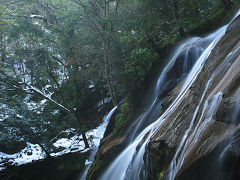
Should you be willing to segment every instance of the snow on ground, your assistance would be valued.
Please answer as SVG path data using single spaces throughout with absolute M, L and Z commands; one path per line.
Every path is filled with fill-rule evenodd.
M 76 135 L 70 138 L 71 139 L 65 138 L 58 139 L 55 143 L 52 144 L 57 148 L 63 148 L 65 149 L 59 152 L 53 153 L 51 153 L 51 156 L 59 156 L 67 153 L 74 152 L 83 151 L 85 146 L 84 145 L 84 141 L 83 143 L 81 134 L 80 136 L 78 135 Z
M 97 107 L 101 107 L 102 105 L 111 101 L 111 98 L 107 97 L 101 100 L 97 103 Z
M 11 162 L 15 165 L 19 165 L 28 163 L 38 160 L 43 159 L 47 156 L 46 155 L 43 151 L 40 146 L 36 144 L 32 144 L 28 142 L 27 145 L 27 147 L 22 150 L 18 153 L 17 152 L 17 157 L 10 161 Z
M 83 151 L 85 146 L 83 141 L 82 139 L 82 135 L 74 135 L 76 136 L 72 136 L 69 140 L 68 138 L 63 138 L 59 139 L 54 143 L 52 144 L 57 148 L 65 148 L 64 150 L 56 153 L 51 153 L 51 156 L 57 156 L 71 152 Z M 95 129 L 86 132 L 86 136 L 88 137 L 90 147 L 93 149 L 99 146 L 100 145 L 100 141 L 103 136 L 107 125 L 109 120 L 107 116 L 104 119 L 103 123 Z M 63 132 L 67 132 L 69 135 L 72 131 L 76 130 L 72 128 L 65 131 Z
M 47 156 L 46 155 L 42 150 L 40 146 L 36 144 L 32 144 L 28 142 L 27 143 L 27 147 L 26 147 L 19 152 L 14 154 L 8 154 L 1 152 L 0 153 L 0 171 L 3 170 L 6 163 L 11 165 L 15 165 L 19 166 L 20 165 L 29 163 L 38 160 L 43 159 Z
M 27 147 L 20 151 L 20 152 L 13 154 L 8 154 L 1 152 L 0 153 L 0 171 L 3 170 L 6 165 L 6 164 L 11 165 L 20 165 L 25 164 L 42 159 L 44 159 L 46 156 L 45 152 L 42 150 L 40 146 L 36 144 L 32 144 L 29 142 L 27 142 Z M 80 152 L 84 153 L 90 150 L 90 148 L 84 149 L 85 148 L 84 143 L 82 139 L 82 135 L 73 135 L 72 137 L 68 138 L 64 138 L 56 139 L 56 140 L 53 144 L 57 149 L 61 149 L 61 151 L 56 152 L 49 154 L 54 157 L 73 152 Z M 92 150 L 93 149 L 94 149 L 100 145 L 100 141 L 104 134 L 107 125 L 109 120 L 110 119 L 107 115 L 104 119 L 103 123 L 95 129 L 86 132 L 86 134 L 89 140 L 89 144 Z M 62 131 L 68 134 L 69 135 L 76 130 L 73 128 Z M 89 160 L 87 163 L 91 163 Z

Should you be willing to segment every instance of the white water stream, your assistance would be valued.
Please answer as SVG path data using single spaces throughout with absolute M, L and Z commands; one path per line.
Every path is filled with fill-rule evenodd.
M 107 115 L 107 116 L 104 117 L 104 121 L 103 122 L 96 130 L 96 137 L 98 137 L 98 141 L 96 142 L 95 143 L 93 148 L 92 146 L 92 149 L 90 153 L 89 157 L 86 161 L 85 164 L 86 166 L 80 178 L 78 179 L 83 180 L 85 180 L 87 176 L 88 171 L 95 159 L 96 154 L 98 150 L 100 143 L 100 141 L 103 137 L 108 124 L 112 116 L 116 110 L 117 108 L 117 106 L 113 108 Z

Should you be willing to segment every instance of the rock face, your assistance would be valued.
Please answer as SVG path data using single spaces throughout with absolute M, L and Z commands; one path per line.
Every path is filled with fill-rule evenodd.
M 162 126 L 154 133 L 149 144 L 149 177 L 157 177 L 162 171 L 165 175 L 171 173 L 173 166 L 176 170 L 174 175 L 175 179 L 206 179 L 210 179 L 206 176 L 201 176 L 201 173 L 196 173 L 196 169 L 204 173 L 204 168 L 199 168 L 205 166 L 209 169 L 214 167 L 210 167 L 210 160 L 222 158 L 221 162 L 218 162 L 218 179 L 240 179 L 239 167 L 240 161 L 240 132 L 238 128 L 240 121 L 239 111 L 240 97 L 240 17 L 238 16 L 228 27 L 225 34 L 212 51 L 197 79 L 189 89 L 181 103 L 174 112 L 169 115 Z M 181 88 L 181 84 L 173 90 L 164 101 L 166 107 L 176 96 L 177 90 Z M 175 162 L 173 160 L 176 155 Z
M 204 179 L 219 180 L 238 180 L 240 176 L 240 170 L 239 172 L 240 163 L 239 144 L 240 140 L 239 136 L 240 130 L 238 129 L 240 128 L 236 129 L 233 135 L 228 139 L 228 138 L 223 141 L 211 152 L 207 154 L 195 161 L 179 175 L 176 179 L 178 180 L 193 179 L 200 180 Z
M 173 157 L 176 149 L 174 148 L 169 147 L 168 144 L 166 144 L 164 140 L 159 140 L 161 141 L 151 141 L 150 146 L 151 147 L 150 152 L 149 150 L 151 160 L 150 161 L 150 166 L 148 167 L 148 171 L 152 172 L 149 175 L 149 179 L 156 179 L 156 175 L 160 174 L 158 173 L 164 171 L 166 171 L 168 168 L 170 160 L 171 162 L 171 157 Z

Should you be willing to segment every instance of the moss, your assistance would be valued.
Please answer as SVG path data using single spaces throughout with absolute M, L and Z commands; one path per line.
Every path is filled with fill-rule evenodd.
M 164 176 L 164 171 L 163 171 L 159 173 L 158 176 L 158 180 L 162 180 Z
M 125 101 L 120 107 L 120 111 L 115 117 L 115 123 L 113 135 L 115 135 L 117 131 L 119 135 L 120 131 L 121 133 L 121 131 L 125 126 L 127 122 L 130 118 L 129 118 L 133 111 L 133 108 L 131 104 L 127 101 Z
M 115 120 L 115 129 L 119 129 L 123 124 L 125 124 L 126 119 L 126 115 L 122 113 L 120 113 L 116 115 Z
M 126 102 L 121 105 L 120 110 L 126 115 L 132 112 L 133 108 L 132 107 L 127 100 Z
M 96 176 L 99 175 L 101 175 L 99 174 L 103 171 L 101 171 L 105 166 L 106 163 L 98 157 L 97 158 L 95 161 L 95 162 L 89 172 L 87 178 L 87 180 L 91 180 L 96 179 Z

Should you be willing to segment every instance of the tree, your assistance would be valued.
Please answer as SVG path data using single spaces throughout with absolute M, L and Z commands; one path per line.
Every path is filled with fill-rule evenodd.
M 194 0 L 193 3 L 195 11 L 195 16 L 198 17 L 199 13 L 198 6 L 199 8 L 198 3 L 199 3 L 198 0 Z
M 4 34 L 5 19 L 4 15 L 5 17 L 4 12 L 4 6 L 0 5 L 0 60 L 3 61 L 5 60 L 6 56 L 6 38 Z
M 82 1 L 74 0 L 84 11 L 85 19 L 86 17 L 86 22 L 90 27 L 90 28 L 96 32 L 101 39 L 102 43 L 101 42 L 101 47 L 104 59 L 104 67 L 106 83 L 107 85 L 109 94 L 110 94 L 113 105 L 116 106 L 117 102 L 114 90 L 112 83 L 111 72 L 113 71 L 111 70 L 112 64 L 109 55 L 111 41 L 115 41 L 113 33 L 114 29 L 114 26 L 111 20 L 108 19 L 111 9 L 110 5 L 110 1 L 91 1 L 84 3 Z M 118 1 L 117 1 L 115 6 L 115 16 L 117 15 L 118 9 Z
M 183 29 L 182 28 L 179 23 L 179 18 L 180 20 L 178 9 L 178 1 L 176 0 L 172 0 L 173 9 L 174 17 L 176 21 L 176 23 L 178 27 L 180 35 L 183 37 L 184 33 Z
M 40 22 L 33 20 L 37 17 L 43 17 L 40 15 L 31 15 L 33 9 L 31 8 L 24 12 L 30 14 L 21 14 L 21 10 L 18 14 L 9 14 L 10 18 L 14 18 L 16 23 L 17 23 L 8 36 L 11 37 L 10 42 L 8 45 L 9 50 L 11 50 L 14 55 L 7 58 L 8 61 L 4 62 L 5 69 L 4 67 L 0 72 L 3 78 L 4 77 L 8 80 L 1 79 L 2 82 L 14 89 L 18 92 L 21 91 L 22 93 L 29 94 L 33 96 L 39 96 L 49 101 L 59 108 L 66 112 L 69 116 L 79 121 L 78 113 L 79 109 L 74 110 L 72 104 L 68 103 L 62 95 L 62 99 L 56 101 L 51 98 L 48 93 L 44 92 L 45 90 L 45 86 L 49 84 L 53 87 L 53 92 L 55 88 L 60 91 L 60 85 L 59 81 L 63 80 L 61 75 L 57 74 L 60 69 L 65 68 L 60 66 L 65 66 L 65 62 L 60 58 L 60 60 L 55 57 L 56 52 L 51 50 L 53 44 L 48 41 L 51 41 L 51 37 L 45 35 L 50 33 L 40 24 L 41 20 L 46 18 L 40 18 Z M 89 147 L 85 134 L 86 129 L 82 128 L 83 139 L 85 143 L 86 147 Z M 12 67 L 12 73 L 10 74 L 6 67 L 10 68 L 13 64 L 11 63 L 13 62 L 15 67 Z M 73 74 L 75 78 L 79 74 Z M 67 73 L 71 76 L 71 71 Z M 79 89 L 75 90 L 78 94 Z M 70 71 L 72 68 L 71 66 L 68 70 Z M 46 24 L 46 21 L 42 22 Z
M 226 10 L 230 10 L 233 9 L 233 5 L 234 5 L 232 1 L 230 0 L 221 0 L 222 5 L 223 5 Z

